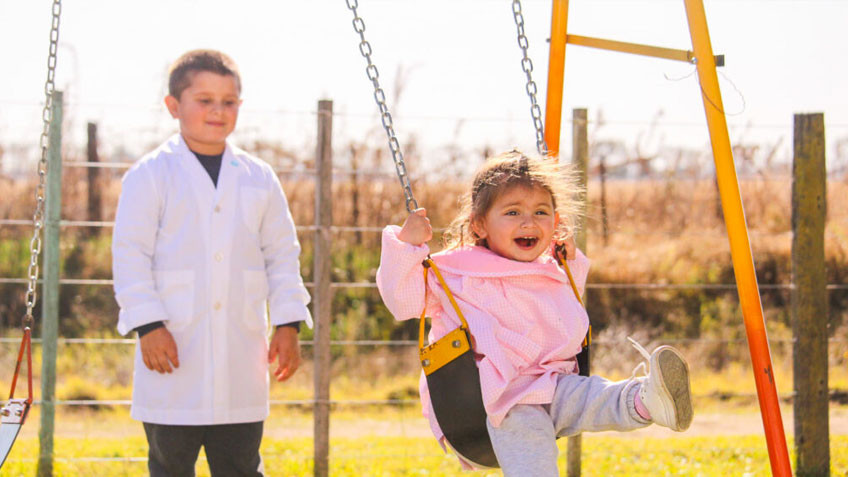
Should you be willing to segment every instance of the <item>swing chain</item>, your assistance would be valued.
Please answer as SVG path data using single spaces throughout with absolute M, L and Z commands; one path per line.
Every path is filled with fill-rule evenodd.
M 38 170 L 39 180 L 35 190 L 36 208 L 33 217 L 34 230 L 30 245 L 30 261 L 28 269 L 28 287 L 25 300 L 27 309 L 22 324 L 24 328 L 31 326 L 33 319 L 33 312 L 37 299 L 37 284 L 39 272 L 39 256 L 42 244 L 41 231 L 44 221 L 45 187 L 45 179 L 48 165 L 47 160 L 49 141 L 49 131 L 51 127 L 52 119 L 53 93 L 55 89 L 55 73 L 57 57 L 61 8 L 61 0 L 54 0 L 52 7 L 52 23 L 51 23 L 47 78 L 44 86 L 45 102 L 42 112 L 43 127 L 39 142 L 41 150 L 41 156 L 37 166 Z
M 396 169 L 397 174 L 404 192 L 406 209 L 411 213 L 419 207 L 413 195 L 401 148 L 393 127 L 393 121 L 386 102 L 386 95 L 379 82 L 379 73 L 377 67 L 371 60 L 372 48 L 364 36 L 365 27 L 364 20 L 357 14 L 358 0 L 346 0 L 347 7 L 352 11 L 354 18 L 352 23 L 355 31 L 360 37 L 359 49 L 361 54 L 366 60 L 368 65 L 366 69 L 367 76 L 374 88 L 374 97 L 380 113 L 382 125 L 386 132 L 389 146 Z
M 531 113 L 536 133 L 536 143 L 537 151 L 542 155 L 547 155 L 547 147 L 543 130 L 543 123 L 541 109 L 537 100 L 536 95 L 538 91 L 536 84 L 532 78 L 533 64 L 528 54 L 529 43 L 524 30 L 524 19 L 520 0 L 513 0 L 512 5 L 514 19 L 517 29 L 517 36 L 518 44 L 522 51 L 523 57 L 521 63 L 522 67 L 527 79 L 526 90 L 531 102 Z

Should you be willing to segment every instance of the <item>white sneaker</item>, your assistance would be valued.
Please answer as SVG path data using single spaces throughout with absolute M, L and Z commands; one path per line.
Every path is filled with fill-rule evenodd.
M 646 379 L 641 383 L 639 391 L 641 400 L 650 413 L 654 422 L 678 432 L 686 430 L 690 425 L 693 417 L 688 364 L 677 350 L 669 346 L 661 346 L 657 348 L 650 354 L 632 338 L 627 338 L 649 363 L 649 371 L 646 370 Z M 641 362 L 634 371 L 634 376 L 638 368 L 645 368 L 645 362 Z

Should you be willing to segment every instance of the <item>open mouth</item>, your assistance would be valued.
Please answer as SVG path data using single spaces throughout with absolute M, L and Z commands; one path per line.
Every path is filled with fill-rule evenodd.
M 518 246 L 519 248 L 524 249 L 531 249 L 535 246 L 539 239 L 535 237 L 521 237 L 514 240 L 514 241 Z

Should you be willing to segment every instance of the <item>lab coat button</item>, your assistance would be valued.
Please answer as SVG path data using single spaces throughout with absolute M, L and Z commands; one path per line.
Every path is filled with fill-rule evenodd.
M 214 310 L 220 310 L 222 305 L 221 304 L 220 302 L 215 302 L 213 306 Z
M 223 255 L 221 252 L 217 252 L 214 256 L 214 257 L 217 262 L 221 262 L 223 259 Z
M 219 212 L 221 211 L 221 207 L 220 205 L 216 205 L 214 209 L 215 212 Z

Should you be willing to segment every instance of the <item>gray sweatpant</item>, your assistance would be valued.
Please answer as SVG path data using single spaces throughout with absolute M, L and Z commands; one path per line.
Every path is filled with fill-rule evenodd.
M 642 378 L 613 382 L 598 376 L 561 375 L 558 380 L 553 402 L 545 405 L 517 405 L 511 409 L 499 427 L 495 427 L 487 422 L 489 432 L 494 450 L 505 477 L 521 476 L 558 477 L 557 463 L 558 449 L 556 443 L 556 437 L 570 436 L 581 433 L 611 430 L 623 431 L 632 430 L 647 426 L 651 422 L 640 417 L 635 410 L 635 395 Z

